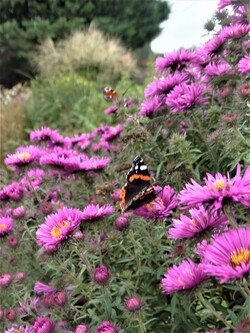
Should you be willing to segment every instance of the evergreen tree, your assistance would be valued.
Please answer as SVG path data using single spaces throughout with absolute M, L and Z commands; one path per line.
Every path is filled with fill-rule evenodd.
M 125 46 L 133 50 L 142 47 L 149 42 L 159 34 L 160 30 L 159 24 L 168 18 L 169 10 L 167 2 L 160 0 L 52 0 L 0 0 L 0 84 L 10 86 L 22 78 L 24 79 L 25 75 L 32 74 L 30 60 L 37 45 L 47 37 L 51 37 L 55 41 L 62 38 L 67 35 L 73 30 L 87 27 L 91 22 L 95 22 L 100 29 L 109 34 L 121 38 Z

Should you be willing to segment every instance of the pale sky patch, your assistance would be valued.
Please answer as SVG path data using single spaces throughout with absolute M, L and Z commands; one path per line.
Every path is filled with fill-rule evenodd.
M 205 23 L 212 17 L 217 8 L 218 0 L 170 0 L 168 2 L 171 8 L 171 12 L 168 20 L 161 23 L 163 29 L 160 36 L 159 36 L 151 43 L 151 47 L 154 52 L 163 53 L 179 49 L 181 47 L 188 48 L 202 45 L 212 36 L 207 35 L 207 31 L 203 28 Z

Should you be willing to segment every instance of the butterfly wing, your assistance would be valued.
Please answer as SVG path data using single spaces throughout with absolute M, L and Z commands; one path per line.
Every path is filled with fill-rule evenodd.
M 127 175 L 127 182 L 124 186 L 121 191 L 121 202 L 120 207 L 121 205 L 122 212 L 124 212 L 131 209 L 135 209 L 153 200 L 156 195 L 154 190 L 151 184 L 151 180 L 149 172 L 147 167 L 144 163 L 141 157 L 137 156 L 133 161 L 132 166 Z
M 108 87 L 104 87 L 106 88 L 102 88 L 103 96 L 104 94 L 104 99 L 108 102 L 113 102 L 119 100 L 121 97 L 121 95 L 120 95 L 114 90 Z

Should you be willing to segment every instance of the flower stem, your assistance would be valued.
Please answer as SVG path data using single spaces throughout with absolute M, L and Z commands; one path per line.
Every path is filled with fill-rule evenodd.
M 219 320 L 224 323 L 225 326 L 228 327 L 233 330 L 236 330 L 236 328 L 231 324 L 226 321 L 220 313 L 218 313 L 211 303 L 208 302 L 203 296 L 201 292 L 199 292 L 198 295 L 200 301 L 204 306 L 207 310 L 208 310 Z
M 223 210 L 229 221 L 231 226 L 233 226 L 231 227 L 235 229 L 239 226 L 238 225 L 233 215 L 230 210 L 230 206 L 228 205 L 224 205 L 223 208 Z

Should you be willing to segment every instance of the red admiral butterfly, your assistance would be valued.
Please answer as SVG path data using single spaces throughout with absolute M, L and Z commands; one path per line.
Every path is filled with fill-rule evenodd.
M 145 204 L 151 202 L 156 196 L 154 189 L 151 185 L 151 180 L 149 172 L 147 166 L 143 163 L 143 159 L 137 155 L 133 161 L 132 166 L 130 170 L 127 175 L 127 182 L 123 187 L 120 194 L 121 201 L 120 206 L 123 213 L 131 209 L 133 210 L 140 207 Z
M 106 88 L 102 88 L 103 96 L 104 94 L 104 99 L 108 102 L 116 102 L 121 100 L 127 91 L 128 89 L 125 90 L 123 94 L 119 94 L 114 90 L 108 87 L 104 87 Z

